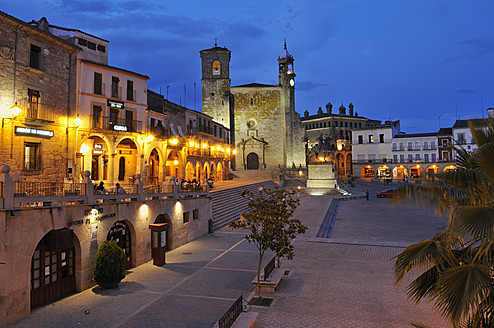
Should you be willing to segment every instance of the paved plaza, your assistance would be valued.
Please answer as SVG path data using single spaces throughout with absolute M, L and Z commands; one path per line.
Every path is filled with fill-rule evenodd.
M 405 287 L 393 288 L 392 259 L 407 245 L 433 236 L 434 232 L 445 229 L 447 219 L 435 216 L 433 210 L 414 205 L 393 205 L 390 199 L 375 198 L 376 191 L 384 189 L 382 184 L 361 182 L 354 188 L 347 189 L 354 194 L 360 194 L 369 188 L 371 199 L 341 200 L 336 215 L 332 238 L 315 238 L 332 200 L 333 196 L 301 196 L 301 205 L 295 213 L 309 228 L 306 234 L 295 239 L 295 260 L 282 262 L 282 269 L 289 271 L 280 284 L 270 307 L 252 307 L 251 311 L 260 312 L 254 327 L 410 327 L 409 322 L 414 321 L 427 323 L 433 327 L 447 327 L 429 303 L 416 306 L 406 300 Z M 167 264 L 161 267 L 154 266 L 149 262 L 131 270 L 118 289 L 108 290 L 95 287 L 33 311 L 30 316 L 15 323 L 10 327 L 211 327 L 240 295 L 249 298 L 254 292 L 251 282 L 256 273 L 257 253 L 255 247 L 243 240 L 243 233 L 229 231 L 225 228 L 166 253 Z

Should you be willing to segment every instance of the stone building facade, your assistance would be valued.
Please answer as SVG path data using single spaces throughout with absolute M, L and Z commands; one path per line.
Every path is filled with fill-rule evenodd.
M 46 20 L 41 20 L 38 25 L 31 25 L 0 11 L 0 113 L 2 121 L 0 132 L 0 158 L 3 163 L 11 166 L 14 178 L 21 176 L 28 180 L 62 180 L 68 174 L 72 131 L 68 118 L 75 114 L 76 62 L 80 48 L 49 33 Z M 10 111 L 14 104 L 18 106 L 21 112 Z
M 152 259 L 152 236 L 150 224 L 166 223 L 166 238 L 162 251 L 176 248 L 207 233 L 208 229 L 208 221 L 211 217 L 211 200 L 207 190 L 193 193 L 193 197 L 188 197 L 180 191 L 180 184 L 169 185 L 170 189 L 166 193 L 154 194 L 146 193 L 140 181 L 136 182 L 136 193 L 125 194 L 97 195 L 92 193 L 93 187 L 88 171 L 84 183 L 74 185 L 78 192 L 67 193 L 57 187 L 56 194 L 43 197 L 30 197 L 14 192 L 14 185 L 8 167 L 3 165 L 0 172 L 0 224 L 3 232 L 0 237 L 0 325 L 9 324 L 30 314 L 31 310 L 95 285 L 92 280 L 95 256 L 99 246 L 104 240 L 113 238 L 126 254 L 125 265 L 127 269 L 146 263 Z M 33 186 L 42 187 L 43 183 L 29 183 L 21 182 L 17 187 L 32 188 Z
M 283 52 L 278 59 L 279 79 L 278 85 L 270 85 L 255 83 L 231 87 L 230 82 L 229 68 L 230 52 L 227 48 L 215 47 L 201 51 L 202 67 L 203 112 L 213 117 L 215 121 L 231 128 L 231 143 L 235 145 L 237 152 L 233 166 L 236 170 L 265 169 L 275 169 L 296 166 L 305 166 L 305 154 L 304 131 L 300 122 L 300 116 L 295 110 L 294 92 L 295 88 L 295 75 L 293 67 L 294 58 L 287 52 L 286 43 Z
M 338 110 L 338 113 L 333 113 L 333 104 L 327 103 L 325 113 L 320 106 L 316 114 L 312 115 L 306 110 L 301 120 L 305 133 L 308 149 L 312 149 L 316 145 L 322 140 L 329 144 L 333 153 L 333 160 L 336 170 L 336 174 L 339 179 L 343 179 L 352 174 L 352 163 L 354 160 L 352 153 L 352 131 L 362 128 L 377 126 L 382 122 L 361 116 L 355 111 L 352 102 L 348 106 L 348 115 L 347 109 L 342 103 Z

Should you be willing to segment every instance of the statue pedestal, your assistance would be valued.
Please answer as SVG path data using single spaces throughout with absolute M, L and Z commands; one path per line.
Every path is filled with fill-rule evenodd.
M 325 162 L 327 163 L 309 164 L 308 168 L 307 193 L 313 195 L 332 194 L 337 186 L 337 184 L 334 169 L 334 164 L 331 162 Z

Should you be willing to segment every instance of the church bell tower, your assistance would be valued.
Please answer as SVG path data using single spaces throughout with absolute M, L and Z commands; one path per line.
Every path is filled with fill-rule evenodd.
M 278 59 L 279 73 L 279 85 L 283 87 L 289 87 L 293 88 L 295 84 L 294 61 L 293 56 L 289 54 L 288 49 L 287 51 L 286 40 L 284 43 L 284 48 L 282 54 Z
M 216 43 L 214 47 L 209 49 L 201 50 L 200 53 L 202 64 L 202 77 L 201 81 L 202 87 L 202 112 L 212 117 L 214 121 L 221 124 L 230 130 L 231 141 L 234 141 L 232 133 L 234 133 L 233 108 L 233 101 L 230 90 L 229 64 L 232 52 L 225 47 L 218 47 Z

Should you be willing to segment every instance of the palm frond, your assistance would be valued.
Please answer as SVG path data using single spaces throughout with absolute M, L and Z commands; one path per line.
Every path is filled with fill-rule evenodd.
M 461 234 L 470 235 L 476 239 L 491 239 L 494 234 L 494 208 L 487 206 L 461 206 L 454 210 L 454 211 L 449 224 L 451 230 Z
M 430 326 L 424 323 L 411 323 L 411 326 L 415 328 L 432 328 L 432 326 Z
M 435 291 L 437 281 L 439 277 L 439 271 L 437 267 L 433 267 L 426 271 L 411 282 L 407 287 L 407 297 L 412 300 L 416 304 L 424 298 L 434 299 Z
M 494 181 L 494 142 L 490 142 L 483 145 L 477 149 L 476 159 L 478 164 L 478 166 L 481 171 L 491 182 Z
M 432 239 L 427 239 L 421 242 L 410 245 L 398 254 L 394 265 L 395 285 L 401 285 L 406 274 L 407 273 L 412 270 L 428 270 L 436 265 L 442 266 L 446 263 L 450 263 L 452 254 L 448 254 L 449 250 L 444 248 L 441 242 L 442 234 L 438 234 Z
M 458 323 L 463 319 L 468 318 L 469 313 L 476 310 L 479 300 L 485 299 L 492 288 L 492 281 L 490 273 L 490 267 L 486 265 L 475 263 L 471 263 L 451 268 L 442 272 L 437 282 L 438 293 L 437 294 L 436 305 L 447 319 L 454 323 Z

